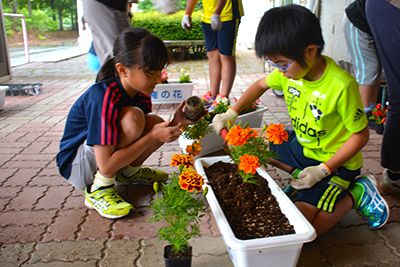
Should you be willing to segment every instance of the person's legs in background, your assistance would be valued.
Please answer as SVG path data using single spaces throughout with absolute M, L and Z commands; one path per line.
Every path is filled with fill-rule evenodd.
M 210 86 L 210 90 L 211 96 L 215 98 L 219 93 L 220 86 L 222 77 L 221 71 L 222 67 L 222 64 L 219 51 L 218 49 L 215 49 L 206 53 L 209 60 L 209 68 Z
M 232 88 L 236 74 L 236 63 L 235 52 L 237 32 L 240 23 L 240 19 L 224 22 L 222 29 L 218 31 L 212 31 L 210 24 L 202 23 L 202 28 L 205 39 L 207 54 L 209 61 L 210 91 L 202 97 L 205 101 L 205 108 L 209 107 L 215 99 L 218 94 L 220 94 L 228 98 Z
M 222 84 L 221 87 L 221 94 L 224 96 L 229 98 L 229 95 L 232 89 L 232 88 L 236 74 L 236 60 L 235 56 L 236 48 L 236 42 L 240 19 L 236 19 L 231 21 L 223 22 L 223 27 L 218 33 L 218 46 L 222 68 L 221 73 Z
M 385 72 L 387 83 L 387 90 L 389 105 L 383 137 L 381 151 L 381 165 L 388 169 L 383 176 L 381 186 L 385 191 L 389 191 L 400 196 L 400 138 L 400 52 L 399 48 L 400 40 L 400 5 L 398 8 L 385 0 L 367 0 L 366 5 L 366 10 L 367 18 L 373 34 L 381 61 Z
M 231 91 L 234 81 L 236 74 L 236 60 L 235 56 L 227 56 L 220 54 L 220 56 L 222 64 L 222 81 L 221 94 L 224 96 L 228 97 Z
M 351 59 L 355 74 L 355 78 L 359 85 L 359 89 L 364 110 L 369 120 L 369 129 L 376 129 L 376 125 L 375 120 L 369 118 L 372 114 L 372 110 L 375 106 L 377 102 L 377 96 L 381 78 L 381 66 L 379 56 L 375 44 L 373 36 L 359 29 L 351 23 L 346 14 L 343 16 L 343 30 L 348 49 Z

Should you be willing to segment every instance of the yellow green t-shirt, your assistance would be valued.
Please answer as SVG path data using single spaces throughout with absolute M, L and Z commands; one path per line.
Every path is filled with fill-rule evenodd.
M 345 142 L 352 134 L 362 130 L 367 126 L 368 122 L 363 109 L 358 84 L 353 77 L 336 64 L 331 58 L 324 56 L 326 60 L 326 68 L 321 78 L 316 81 L 310 81 L 303 79 L 295 80 L 286 78 L 276 69 L 266 77 L 266 82 L 268 86 L 277 90 L 283 90 L 284 96 L 296 135 L 298 141 L 303 147 L 304 155 L 309 158 L 324 162 L 328 161 L 333 155 Z M 362 158 L 360 150 L 356 155 L 342 166 L 350 170 L 356 170 L 362 166 Z
M 222 22 L 229 21 L 242 17 L 244 14 L 244 12 L 241 0 L 227 0 L 225 5 L 220 15 L 221 20 Z M 203 11 L 202 18 L 201 20 L 206 23 L 211 23 L 211 16 L 214 12 L 217 6 L 218 0 L 203 0 Z

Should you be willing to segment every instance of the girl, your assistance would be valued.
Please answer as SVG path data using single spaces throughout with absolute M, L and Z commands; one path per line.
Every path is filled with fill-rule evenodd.
M 290 184 L 300 191 L 294 203 L 314 227 L 319 237 L 336 224 L 351 208 L 355 208 L 368 218 L 368 226 L 374 229 L 382 227 L 387 221 L 389 213 L 388 205 L 380 195 L 372 178 L 362 176 L 356 180 L 362 166 L 361 148 L 367 143 L 369 136 L 367 122 L 357 84 L 353 77 L 338 66 L 331 58 L 321 55 L 324 43 L 318 19 L 307 8 L 297 5 L 287 5 L 278 8 L 274 8 L 265 13 L 258 27 L 255 44 L 256 53 L 260 57 L 267 58 L 267 62 L 277 68 L 266 77 L 260 79 L 250 86 L 235 105 L 224 114 L 217 115 L 213 120 L 214 130 L 219 133 L 227 124 L 228 120 L 234 121 L 237 117 L 238 113 L 257 99 L 269 88 L 283 90 L 285 99 L 293 125 L 294 131 L 289 131 L 289 140 L 280 145 L 271 144 L 270 148 L 280 156 L 280 161 L 270 159 L 271 164 L 296 176 Z
M 162 69 L 170 62 L 170 55 L 162 40 L 145 29 L 141 28 L 131 28 L 126 30 L 116 39 L 113 51 L 114 57 L 107 60 L 100 70 L 95 83 L 72 106 L 67 119 L 63 136 L 60 145 L 60 151 L 57 155 L 57 163 L 61 175 L 77 188 L 85 191 L 85 203 L 87 207 L 96 209 L 103 217 L 114 219 L 122 217 L 134 212 L 134 207 L 119 196 L 114 187 L 114 181 L 126 184 L 137 182 L 147 184 L 166 181 L 169 177 L 165 172 L 141 167 L 142 163 L 157 149 L 165 142 L 171 142 L 177 139 L 181 133 L 180 127 L 191 123 L 182 112 L 184 101 L 179 106 L 172 121 L 165 121 L 157 115 L 151 113 L 151 100 L 149 96 L 153 91 L 161 76 Z

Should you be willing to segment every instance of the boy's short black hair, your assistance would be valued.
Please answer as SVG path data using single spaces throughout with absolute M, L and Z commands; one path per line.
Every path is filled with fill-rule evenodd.
M 257 56 L 261 58 L 266 58 L 270 56 L 280 55 L 297 61 L 302 67 L 306 67 L 303 53 L 307 46 L 314 44 L 318 46 L 318 52 L 320 55 L 324 46 L 324 42 L 321 29 L 320 24 L 316 16 L 308 9 L 299 5 L 290 4 L 284 6 L 273 8 L 266 12 L 259 23 L 255 41 L 255 48 Z

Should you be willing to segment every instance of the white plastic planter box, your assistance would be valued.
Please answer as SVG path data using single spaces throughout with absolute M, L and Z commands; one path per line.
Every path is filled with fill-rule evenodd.
M 191 96 L 194 84 L 195 83 L 176 83 L 170 82 L 172 83 L 161 84 L 157 84 L 153 93 L 150 95 L 152 100 L 152 104 L 163 104 L 180 103 L 184 100 Z
M 3 108 L 3 106 L 5 102 L 6 90 L 10 87 L 6 86 L 0 86 L 0 110 L 4 109 Z
M 202 148 L 200 156 L 203 156 L 217 151 L 222 149 L 221 145 L 225 142 L 222 137 L 214 132 L 210 132 L 200 140 Z M 256 111 L 241 115 L 236 119 L 235 123 L 242 121 L 242 125 L 249 122 L 249 127 L 254 128 L 258 128 L 261 126 L 263 114 L 268 108 L 266 107 L 260 106 Z M 193 140 L 185 138 L 182 134 L 178 139 L 181 148 L 185 154 L 186 152 L 186 147 L 192 144 Z
M 303 244 L 314 240 L 316 236 L 315 230 L 307 220 L 264 169 L 258 167 L 257 172 L 267 180 L 272 193 L 276 198 L 282 211 L 294 227 L 295 234 L 286 235 L 246 240 L 241 240 L 236 238 L 221 208 L 211 187 L 209 185 L 209 190 L 206 197 L 214 216 L 234 266 L 239 267 L 246 267 L 277 266 L 281 267 L 296 266 Z M 230 162 L 230 156 L 224 156 L 220 157 L 215 157 L 201 158 L 195 161 L 195 165 L 196 171 L 208 182 L 203 166 L 207 167 L 218 161 Z

